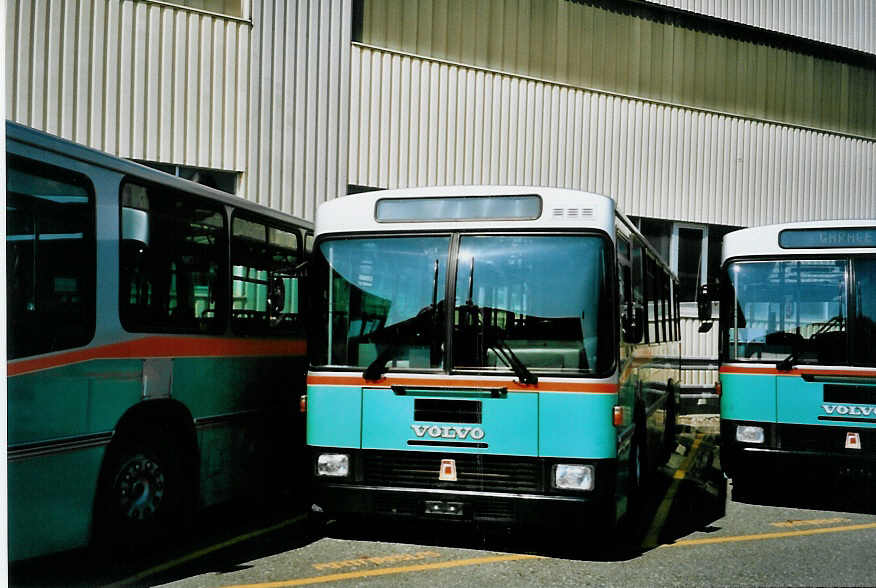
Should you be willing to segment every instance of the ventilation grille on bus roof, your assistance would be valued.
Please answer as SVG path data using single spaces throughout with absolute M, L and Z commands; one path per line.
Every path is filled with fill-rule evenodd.
M 571 219 L 584 218 L 593 218 L 593 208 L 553 208 L 552 211 L 553 212 L 552 217 L 563 217 Z

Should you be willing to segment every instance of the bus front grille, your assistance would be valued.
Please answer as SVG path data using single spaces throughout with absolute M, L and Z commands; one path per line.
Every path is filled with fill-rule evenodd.
M 365 483 L 385 486 L 473 491 L 523 493 L 543 491 L 542 466 L 534 459 L 486 455 L 453 454 L 410 452 L 367 452 L 363 457 L 363 479 Z M 442 459 L 455 459 L 457 481 L 445 481 L 439 480 Z

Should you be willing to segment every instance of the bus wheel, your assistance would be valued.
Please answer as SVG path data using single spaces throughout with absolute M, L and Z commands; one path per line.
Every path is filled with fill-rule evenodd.
M 98 506 L 101 518 L 99 531 L 100 539 L 110 545 L 136 549 L 178 529 L 184 521 L 190 503 L 182 463 L 178 455 L 166 441 L 153 440 L 147 441 L 138 435 L 124 440 L 116 447 L 111 450 L 99 497 Z

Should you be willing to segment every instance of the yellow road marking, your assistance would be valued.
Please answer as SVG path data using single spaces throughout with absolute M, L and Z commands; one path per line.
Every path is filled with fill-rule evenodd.
M 649 530 L 641 545 L 642 549 L 650 549 L 658 545 L 660 533 L 670 512 L 673 501 L 681 482 L 685 477 L 702 441 L 704 434 L 699 432 L 695 439 L 688 455 L 682 464 L 673 475 L 673 480 L 667 492 L 656 513 Z
M 426 551 L 412 553 L 405 553 L 393 554 L 385 556 L 368 556 L 352 559 L 311 564 L 315 570 L 331 569 L 335 569 L 347 567 L 375 566 L 390 563 L 399 563 L 409 561 L 415 561 L 430 558 L 440 558 L 442 554 L 436 551 Z
M 113 586 L 132 584 L 140 581 L 148 577 L 173 568 L 199 558 L 216 551 L 261 535 L 275 531 L 298 522 L 306 518 L 307 514 L 303 514 L 271 526 L 244 534 L 214 545 L 199 550 L 140 572 L 130 577 L 115 583 Z
M 802 520 L 790 520 L 770 523 L 771 526 L 789 528 L 805 526 L 820 526 L 847 522 L 851 522 L 851 519 L 840 517 L 834 517 L 832 518 Z
M 876 529 L 876 523 L 860 524 L 823 528 L 809 529 L 790 531 L 723 537 L 715 537 L 681 540 L 671 544 L 662 545 L 661 547 L 676 547 L 749 541 L 773 539 L 804 536 L 829 533 L 847 532 L 870 529 Z
M 434 570 L 465 566 L 504 562 L 509 562 L 530 559 L 539 559 L 540 556 L 524 554 L 512 554 L 486 557 L 455 560 L 389 568 L 363 570 L 279 581 L 265 583 L 234 585 L 225 588 L 275 588 L 300 586 L 310 584 L 326 583 L 344 580 Z

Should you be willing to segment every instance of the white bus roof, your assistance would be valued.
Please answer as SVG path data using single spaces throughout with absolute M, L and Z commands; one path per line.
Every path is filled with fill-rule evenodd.
M 730 258 L 764 256 L 799 256 L 850 253 L 876 253 L 876 219 L 868 220 L 846 220 L 808 221 L 770 225 L 738 230 L 724 235 L 722 254 L 722 263 Z
M 615 203 L 611 198 L 598 194 L 566 189 L 524 186 L 443 186 L 435 187 L 372 191 L 347 196 L 323 203 L 317 210 L 314 234 L 401 231 L 441 231 L 458 230 L 461 226 L 466 228 L 537 229 L 592 228 L 606 230 L 613 239 L 615 218 Z M 541 211 L 537 218 L 485 218 L 458 220 L 376 220 L 378 201 L 392 199 L 409 199 L 478 197 L 528 196 L 537 195 L 541 201 Z

